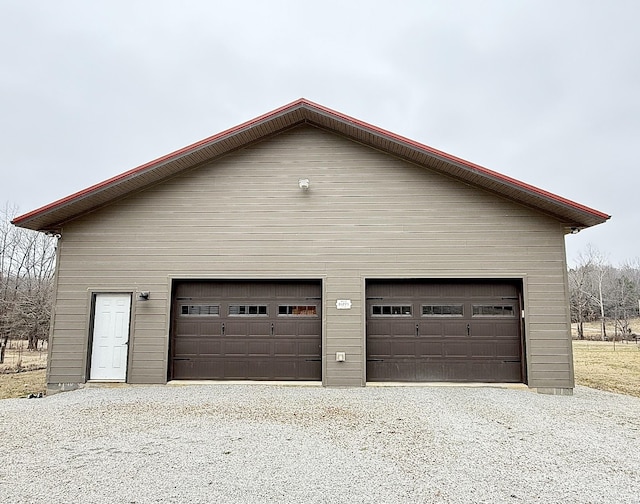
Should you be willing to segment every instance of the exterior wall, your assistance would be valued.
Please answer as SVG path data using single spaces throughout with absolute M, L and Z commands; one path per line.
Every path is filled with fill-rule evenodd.
M 313 127 L 299 127 L 183 174 L 65 225 L 59 243 L 59 273 L 48 379 L 49 385 L 86 382 L 92 292 L 150 291 L 150 301 L 133 301 L 128 382 L 133 383 L 162 383 L 166 382 L 171 284 L 173 278 L 269 279 L 286 278 L 323 279 L 324 293 L 323 377 L 326 385 L 364 385 L 365 300 L 364 287 L 366 278 L 523 278 L 525 300 L 527 373 L 529 386 L 549 389 L 573 387 L 563 228 L 559 222 L 521 206 Z M 351 310 L 336 310 L 336 299 L 352 299 Z M 310 190 L 298 189 L 298 178 L 310 178 Z M 347 362 L 335 363 L 335 351 L 346 351 Z

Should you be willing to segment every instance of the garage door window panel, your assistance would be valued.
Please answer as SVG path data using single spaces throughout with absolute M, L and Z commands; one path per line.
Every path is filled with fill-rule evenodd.
M 213 316 L 220 316 L 220 305 L 194 304 L 192 305 L 181 305 L 180 310 L 180 316 L 198 316 L 202 317 Z
M 372 316 L 382 316 L 405 317 L 412 317 L 412 305 L 372 305 Z
M 304 317 L 317 317 L 318 311 L 317 306 L 309 305 L 278 305 L 278 316 Z
M 462 304 L 444 304 L 440 305 L 422 305 L 422 316 L 427 317 L 463 317 L 464 313 L 463 306 Z
M 507 317 L 511 318 L 515 317 L 515 310 L 513 305 L 475 305 L 475 303 L 472 307 L 472 317 Z
M 231 304 L 228 309 L 229 311 L 229 316 L 268 316 L 268 305 L 247 305 Z

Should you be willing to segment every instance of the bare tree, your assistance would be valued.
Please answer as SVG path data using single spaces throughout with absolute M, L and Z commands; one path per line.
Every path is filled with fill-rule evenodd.
M 576 267 L 569 270 L 570 307 L 572 322 L 576 322 L 578 337 L 580 339 L 584 339 L 584 323 L 593 320 L 594 316 L 594 298 L 592 290 L 592 264 L 581 256 L 579 257 L 580 262 Z
M 612 300 L 612 316 L 614 323 L 614 341 L 619 336 L 625 338 L 630 334 L 629 321 L 631 314 L 635 311 L 636 305 L 637 294 L 635 286 L 628 276 L 623 272 L 615 279 Z
M 589 244 L 584 253 L 579 254 L 576 268 L 569 270 L 569 277 L 572 318 L 578 325 L 579 338 L 584 338 L 583 323 L 592 319 L 594 311 L 599 314 L 602 340 L 606 340 L 606 308 L 605 303 L 607 282 L 611 268 L 602 253 Z
M 611 301 L 613 318 L 615 325 L 615 335 L 614 342 L 619 335 L 624 339 L 628 338 L 631 333 L 629 322 L 630 318 L 638 313 L 638 300 L 640 296 L 640 271 L 637 266 L 628 261 L 616 270 L 616 277 L 613 283 L 613 295 Z
M 10 224 L 11 218 L 17 214 L 17 208 L 7 204 L 0 211 L 0 363 L 4 362 L 4 354 L 9 339 L 27 339 L 29 349 L 36 349 L 39 340 L 47 339 L 51 309 L 52 285 L 55 263 L 55 253 L 54 240 L 43 234 L 15 227 Z
M 572 322 L 577 323 L 578 335 L 580 339 L 584 338 L 584 322 L 596 320 L 600 320 L 600 338 L 604 340 L 608 339 L 606 326 L 608 319 L 614 323 L 614 340 L 620 336 L 628 337 L 630 333 L 630 318 L 639 314 L 640 284 L 640 258 L 633 261 L 628 261 L 618 267 L 612 266 L 600 252 L 591 245 L 585 251 L 579 255 L 577 265 L 568 271 Z
M 601 340 L 604 341 L 607 339 L 606 324 L 606 290 L 611 277 L 611 267 L 603 253 L 588 244 L 586 253 L 593 270 L 593 274 L 595 291 L 595 296 L 597 303 L 600 318 Z

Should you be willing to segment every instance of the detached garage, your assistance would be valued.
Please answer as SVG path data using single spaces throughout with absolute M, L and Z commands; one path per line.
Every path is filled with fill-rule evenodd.
M 15 219 L 13 224 L 58 236 L 58 259 L 47 377 L 50 392 L 75 388 L 89 382 L 161 383 L 193 380 L 314 381 L 329 386 L 361 386 L 375 382 L 438 382 L 523 383 L 541 392 L 569 394 L 574 387 L 564 235 L 607 221 L 608 215 L 302 99 Z

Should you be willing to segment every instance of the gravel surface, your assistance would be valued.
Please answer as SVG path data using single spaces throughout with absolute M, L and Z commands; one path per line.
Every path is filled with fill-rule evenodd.
M 375 387 L 342 389 L 259 385 L 197 385 L 189 386 L 126 386 L 114 388 L 89 388 L 38 399 L 0 400 L 0 501 L 15 503 L 221 503 L 228 502 L 251 503 L 285 502 L 300 503 L 503 503 L 568 503 L 640 503 L 640 399 L 578 387 L 572 397 L 540 395 L 526 390 L 443 387 Z

